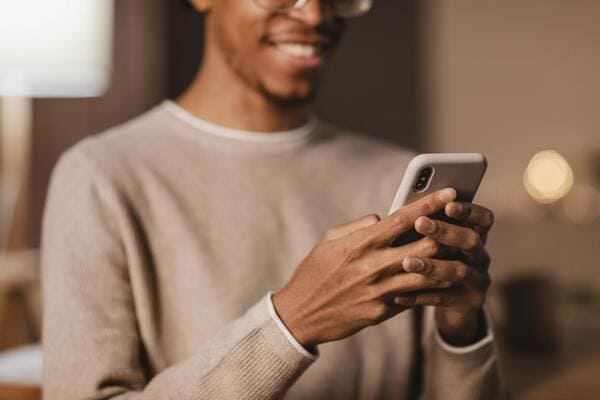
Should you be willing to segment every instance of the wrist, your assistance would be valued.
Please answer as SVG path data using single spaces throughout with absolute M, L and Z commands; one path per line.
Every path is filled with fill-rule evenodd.
M 274 310 L 280 320 L 285 326 L 289 332 L 300 345 L 313 354 L 317 353 L 316 347 L 318 343 L 311 331 L 309 326 L 305 323 L 299 311 L 294 308 L 294 304 L 298 302 L 290 301 L 284 291 L 278 291 L 272 295 L 272 302 Z
M 449 344 L 455 346 L 467 346 L 476 342 L 485 337 L 487 329 L 483 312 L 481 308 L 465 311 L 455 311 L 450 309 L 446 309 L 438 307 L 435 311 L 435 317 L 437 328 L 442 338 Z

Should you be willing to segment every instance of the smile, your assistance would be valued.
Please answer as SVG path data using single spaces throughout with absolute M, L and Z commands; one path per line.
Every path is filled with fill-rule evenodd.
M 320 55 L 321 51 L 321 46 L 317 45 L 303 43 L 284 42 L 280 43 L 274 43 L 271 45 L 278 50 L 290 56 L 309 59 L 314 57 Z

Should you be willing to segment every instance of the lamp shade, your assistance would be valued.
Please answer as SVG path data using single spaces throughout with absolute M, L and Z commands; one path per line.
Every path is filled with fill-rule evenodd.
M 107 90 L 110 81 L 112 58 L 114 0 L 0 0 L 0 96 L 55 97 L 88 97 L 99 96 Z

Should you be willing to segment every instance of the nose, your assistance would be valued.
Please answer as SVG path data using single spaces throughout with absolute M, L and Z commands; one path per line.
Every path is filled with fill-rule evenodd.
M 329 21 L 334 17 L 328 1 L 318 0 L 308 0 L 302 7 L 291 10 L 290 14 L 294 17 L 303 21 L 310 26 L 317 26 L 321 24 L 325 21 Z

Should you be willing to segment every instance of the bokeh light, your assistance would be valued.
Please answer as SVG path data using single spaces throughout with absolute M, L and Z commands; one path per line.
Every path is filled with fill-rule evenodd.
M 569 192 L 573 185 L 573 173 L 571 167 L 563 156 L 554 150 L 544 150 L 535 154 L 530 161 L 524 173 L 523 179 L 525 188 L 529 195 L 534 199 L 540 203 L 547 204 L 555 202 L 563 197 Z

